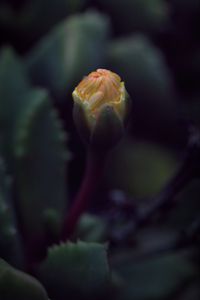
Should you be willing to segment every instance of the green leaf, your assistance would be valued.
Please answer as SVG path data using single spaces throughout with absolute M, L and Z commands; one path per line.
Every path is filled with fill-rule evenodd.
M 0 256 L 9 261 L 13 263 L 17 264 L 21 263 L 20 246 L 19 236 L 16 227 L 13 210 L 12 211 L 11 194 L 11 180 L 7 174 L 6 175 L 4 163 L 0 156 Z
M 49 96 L 45 91 L 39 90 L 34 90 L 27 99 L 28 105 L 23 109 L 17 125 L 14 150 L 16 162 L 16 174 L 17 188 L 19 195 L 18 203 L 27 234 L 33 233 L 40 236 L 44 234 L 48 211 L 51 210 L 57 215 L 57 219 L 62 219 L 66 205 L 66 197 L 65 166 L 67 155 L 65 148 L 65 137 L 58 117 L 50 102 Z
M 48 298 L 47 294 L 42 285 L 34 278 L 20 271 L 13 268 L 3 260 L 1 258 L 0 261 L 0 299 L 3 300 L 14 300 L 18 299 L 23 300 L 47 300 Z
M 51 227 L 49 223 L 48 216 L 48 211 L 53 209 L 54 217 L 57 213 L 56 219 L 60 221 L 66 205 L 66 197 L 65 166 L 67 154 L 65 148 L 65 139 L 60 121 L 51 103 L 51 100 L 48 95 L 44 90 L 33 89 L 30 85 L 20 59 L 9 49 L 4 49 L 1 54 L 0 59 L 0 120 L 2 153 L 8 166 L 8 172 L 14 177 L 16 184 L 16 197 L 18 212 L 18 216 L 27 236 L 38 235 L 42 238 L 46 231 L 52 229 L 54 233 L 58 230 Z M 53 222 L 55 226 L 59 226 Z
M 193 265 L 184 255 L 176 254 L 170 254 L 149 260 L 142 261 L 136 262 L 132 262 L 132 254 L 120 258 L 120 257 L 113 262 L 113 268 L 114 266 L 124 280 L 124 286 L 118 294 L 117 299 L 130 300 L 134 299 L 141 300 L 158 299 L 162 299 L 166 297 L 180 286 L 187 280 L 191 280 L 192 277 L 197 275 L 197 271 Z
M 154 46 L 149 39 L 141 35 L 135 35 L 127 38 L 123 38 L 113 41 L 111 44 L 108 52 L 109 56 L 109 65 L 120 74 L 125 82 L 128 92 L 132 92 L 133 100 L 142 102 L 143 105 L 148 103 L 161 106 L 168 107 L 174 100 L 174 94 L 173 85 L 171 79 L 171 75 L 167 67 L 163 56 L 159 49 Z
M 102 65 L 104 58 L 108 29 L 108 22 L 107 18 L 95 12 L 88 12 L 83 14 L 72 16 L 60 24 L 41 41 L 31 52 L 27 58 L 27 66 L 32 78 L 35 83 L 48 88 L 57 96 L 69 94 L 70 89 L 75 84 L 85 75 L 89 72 Z
M 110 278 L 109 273 L 109 269 L 107 259 L 107 255 L 105 246 L 94 243 L 87 243 L 78 241 L 76 244 L 70 243 L 62 244 L 51 248 L 46 259 L 41 265 L 39 271 L 39 277 L 48 290 L 50 295 L 54 299 L 68 299 L 68 297 L 73 297 L 77 299 L 99 299 L 105 292 L 107 290 Z
M 178 131 L 177 120 L 177 97 L 171 74 L 167 66 L 162 52 L 152 44 L 152 43 L 147 37 L 140 35 L 137 35 L 119 39 L 111 43 L 108 53 L 108 63 L 109 67 L 121 76 L 125 82 L 126 88 L 132 99 L 133 106 L 133 113 L 131 117 L 134 128 L 139 129 L 141 133 L 148 136 L 152 136 L 157 139 L 159 134 L 162 138 L 164 142 L 169 136 L 173 137 L 174 131 L 177 132 L 178 137 L 180 133 L 180 128 Z
M 1 140 L 2 154 L 6 157 L 9 171 L 13 162 L 13 154 L 12 156 L 13 149 L 14 135 L 16 123 L 17 119 L 22 108 L 26 102 L 26 96 L 30 88 L 26 75 L 20 60 L 16 54 L 9 48 L 4 48 L 0 53 L 0 120 Z

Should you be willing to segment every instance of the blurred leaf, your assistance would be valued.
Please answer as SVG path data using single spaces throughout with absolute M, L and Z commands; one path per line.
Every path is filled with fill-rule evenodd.
M 72 297 L 76 299 L 98 299 L 104 294 L 108 287 L 109 281 L 109 269 L 107 259 L 107 255 L 105 246 L 94 243 L 87 243 L 79 241 L 75 244 L 71 243 L 62 244 L 51 248 L 46 259 L 41 265 L 39 271 L 39 277 L 49 291 L 50 295 L 53 299 L 68 299 L 68 297 Z
M 118 294 L 117 299 L 129 300 L 136 299 L 138 300 L 161 299 L 168 296 L 182 284 L 186 281 L 197 275 L 197 271 L 193 265 L 187 259 L 184 255 L 176 254 L 170 254 L 160 257 L 149 260 L 138 262 L 131 262 L 132 256 L 131 254 L 124 257 L 118 257 L 113 263 L 116 269 L 124 280 L 124 286 L 122 290 Z
M 174 101 L 173 86 L 171 80 L 171 76 L 165 62 L 161 52 L 144 36 L 140 35 L 137 35 L 126 38 L 122 38 L 114 41 L 110 44 L 109 53 L 109 63 L 111 67 L 121 75 L 126 84 L 128 91 L 132 91 L 133 100 L 147 104 L 150 101 L 152 106 L 154 104 L 166 107 Z
M 119 32 L 125 33 L 134 31 L 138 30 L 140 31 L 144 31 L 148 33 L 154 33 L 159 31 L 166 25 L 168 17 L 168 7 L 166 2 L 162 0 L 125 0 L 121 1 L 109 0 L 98 0 L 97 2 L 108 12 L 110 13 L 113 19 L 115 28 L 117 28 Z
M 56 0 L 58 1 L 50 0 L 29 0 L 27 1 L 23 1 L 22 5 L 16 10 L 11 3 L 5 3 L 1 4 L 0 9 L 0 25 L 4 26 L 8 31 L 8 29 L 15 33 L 16 36 L 22 39 L 22 37 L 31 42 L 38 38 L 43 34 L 47 32 L 52 26 L 70 14 L 80 10 L 85 4 L 88 0 Z
M 176 162 L 172 154 L 163 148 L 156 145 L 157 144 L 142 143 L 131 141 L 131 139 L 127 139 L 120 145 L 116 149 L 112 154 L 112 157 L 110 157 L 110 161 L 106 170 L 106 175 L 109 182 L 114 188 L 118 188 L 133 196 L 138 197 L 148 197 L 152 196 L 160 191 L 160 190 L 172 176 L 175 170 L 176 166 Z M 123 169 L 126 172 L 122 172 Z
M 11 266 L 1 259 L 0 260 L 0 299 L 3 300 L 19 300 L 17 299 L 24 300 L 47 300 L 48 298 L 46 291 L 44 289 L 40 283 L 34 278 L 26 274 L 11 267 Z
M 32 50 L 27 59 L 27 67 L 33 79 L 34 83 L 47 87 L 57 96 L 68 94 L 70 89 L 75 84 L 85 75 L 89 72 L 102 65 L 104 59 L 104 55 L 109 26 L 107 18 L 95 12 L 87 12 L 87 13 L 74 16 L 67 19 L 67 20 L 60 24 L 51 32 Z
M 65 165 L 67 153 L 65 149 L 64 134 L 58 117 L 52 105 L 48 94 L 43 90 L 37 90 L 32 88 L 29 84 L 21 63 L 18 57 L 9 49 L 4 49 L 0 58 L 0 126 L 2 138 L 1 144 L 3 154 L 9 167 L 8 170 L 13 176 L 16 182 L 17 203 L 20 217 L 20 221 L 26 229 L 26 233 L 31 236 L 33 233 L 42 237 L 47 225 L 46 214 L 48 209 L 52 209 L 58 214 L 57 219 L 60 219 L 64 212 L 66 205 L 66 190 Z
M 9 178 L 6 174 L 3 160 L 0 157 L 0 256 L 9 261 L 18 265 L 21 261 L 20 252 L 19 253 L 20 247 L 20 243 L 18 234 L 16 228 L 13 211 L 11 207 L 12 203 L 11 202 L 11 183 Z
M 13 168 L 13 147 L 15 130 L 16 122 L 21 110 L 27 101 L 26 102 L 26 97 L 28 92 L 30 88 L 27 78 L 20 60 L 14 53 L 11 48 L 4 48 L 0 53 L 0 128 L 2 143 L 1 143 L 3 155 L 6 157 L 9 171 Z
M 57 0 L 56 2 L 53 0 L 30 0 L 32 1 L 27 1 L 27 3 L 22 11 L 21 15 L 19 19 L 19 23 L 22 29 L 26 29 L 26 31 L 28 26 L 31 32 L 39 33 L 45 33 L 53 25 L 68 15 L 75 12 L 80 9 L 84 5 L 87 0 L 75 0 L 77 1 L 69 0 Z
M 19 197 L 18 203 L 27 232 L 42 235 L 42 229 L 44 225 L 46 210 L 52 209 L 57 211 L 59 220 L 63 216 L 66 205 L 66 199 L 65 164 L 67 156 L 64 143 L 65 138 L 57 115 L 50 103 L 48 95 L 45 91 L 38 90 L 34 90 L 27 99 L 28 105 L 23 110 L 17 126 L 17 132 L 15 142 L 16 172 Z
M 130 94 L 133 102 L 133 112 L 131 116 L 134 128 L 138 128 L 147 135 L 149 133 L 157 138 L 158 135 L 169 139 L 176 131 L 177 121 L 177 98 L 172 80 L 172 77 L 167 67 L 162 54 L 147 38 L 141 35 L 140 35 L 119 39 L 111 43 L 108 53 L 108 57 L 109 67 L 121 76 L 125 82 L 128 93 Z

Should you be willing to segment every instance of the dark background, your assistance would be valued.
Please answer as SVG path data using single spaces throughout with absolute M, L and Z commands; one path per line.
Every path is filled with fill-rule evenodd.
M 178 232 L 186 228 L 199 216 L 200 204 L 200 189 L 199 180 L 195 179 L 178 194 L 174 205 L 162 223 L 159 218 L 140 233 L 136 240 L 129 237 L 123 241 L 118 231 L 128 224 L 132 215 L 116 212 L 116 203 L 127 200 L 130 207 L 148 205 L 165 186 L 181 164 L 185 154 L 189 136 L 189 128 L 191 124 L 200 130 L 200 0 L 98 0 L 94 1 L 82 0 L 47 0 L 0 0 L 0 42 L 1 50 L 8 46 L 18 55 L 30 81 L 33 86 L 47 89 L 53 104 L 62 120 L 63 127 L 68 137 L 66 144 L 71 157 L 66 169 L 67 187 L 71 203 L 80 183 L 84 170 L 86 151 L 76 131 L 72 118 L 72 91 L 84 75 L 98 68 L 106 68 L 120 74 L 132 99 L 132 109 L 126 135 L 109 157 L 101 187 L 89 210 L 103 222 L 114 216 L 114 225 L 111 231 L 107 231 L 103 240 L 110 240 L 112 250 L 121 271 L 132 286 L 131 277 L 136 286 L 127 289 L 121 299 L 150 299 L 170 299 L 195 300 L 199 299 L 199 266 L 198 247 L 189 252 L 189 259 L 180 253 L 172 253 L 172 261 L 165 256 L 159 256 L 160 261 L 143 262 L 138 270 L 129 270 L 129 256 L 123 255 L 131 252 L 132 247 L 139 251 L 162 245 L 163 241 L 169 240 Z

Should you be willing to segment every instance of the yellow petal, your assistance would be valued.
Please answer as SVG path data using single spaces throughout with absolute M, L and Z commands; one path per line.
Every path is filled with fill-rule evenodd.
M 81 81 L 75 89 L 75 93 L 81 102 L 87 106 L 88 112 L 90 114 L 97 115 L 99 110 L 106 104 L 112 106 L 120 115 L 123 113 L 124 103 L 122 103 L 125 97 L 125 91 L 124 84 L 119 76 L 115 73 L 105 69 L 97 69 L 96 71 L 92 72 Z

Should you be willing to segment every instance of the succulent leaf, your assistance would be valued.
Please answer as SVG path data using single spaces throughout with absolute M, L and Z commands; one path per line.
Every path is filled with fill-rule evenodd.
M 41 264 L 39 272 L 39 277 L 43 283 L 48 289 L 50 296 L 54 299 L 65 299 L 71 296 L 75 297 L 77 299 L 97 299 L 104 294 L 108 287 L 109 281 L 109 269 L 107 259 L 106 247 L 96 243 L 87 243 L 79 241 L 80 242 L 74 243 L 68 242 L 68 243 L 55 246 L 49 249 L 48 255 L 45 261 Z
M 17 300 L 15 299 L 25 300 L 29 299 L 30 300 L 47 300 L 48 298 L 47 294 L 45 290 L 41 284 L 33 277 L 18 270 L 13 268 L 7 263 L 4 260 L 0 259 L 0 299 L 3 300 Z
M 65 149 L 65 138 L 62 127 L 57 115 L 50 102 L 48 94 L 44 91 L 40 90 L 34 90 L 29 99 L 29 105 L 24 109 L 18 124 L 15 142 L 16 174 L 17 185 L 19 196 L 18 202 L 27 233 L 31 233 L 43 235 L 46 221 L 46 210 L 51 209 L 58 213 L 58 218 L 62 218 L 66 204 L 65 164 L 68 154 Z
M 0 256 L 9 261 L 16 264 L 21 264 L 21 248 L 19 236 L 16 226 L 15 217 L 12 205 L 11 196 L 11 180 L 6 173 L 5 166 L 3 159 L 0 156 Z
M 72 16 L 65 21 L 61 23 L 40 42 L 30 53 L 27 58 L 27 66 L 32 78 L 35 83 L 48 88 L 57 96 L 64 95 L 69 92 L 73 85 L 86 74 L 99 66 L 104 62 L 105 50 L 105 46 L 109 29 L 109 24 L 106 17 L 96 12 L 87 12 L 84 14 Z
M 29 82 L 27 79 L 25 71 L 19 57 L 15 54 L 11 48 L 3 48 L 0 53 L 0 118 L 1 142 L 2 153 L 6 158 L 6 163 L 9 171 L 13 171 L 13 147 L 15 132 L 15 128 L 17 120 L 19 114 L 23 108 L 27 101 L 26 96 L 29 91 L 30 87 Z

